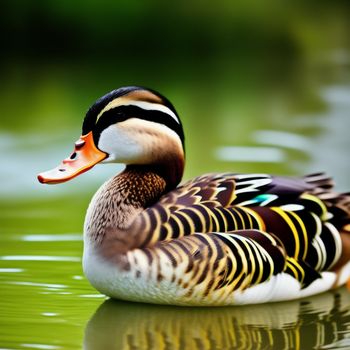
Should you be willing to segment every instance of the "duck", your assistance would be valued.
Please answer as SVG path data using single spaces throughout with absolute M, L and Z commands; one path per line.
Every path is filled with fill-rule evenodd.
M 121 163 L 125 165 L 124 170 L 105 182 L 94 195 L 88 207 L 84 224 L 83 271 L 91 285 L 101 293 L 111 298 L 137 302 L 190 306 L 215 306 L 265 303 L 304 298 L 336 288 L 346 283 L 350 277 L 350 194 L 335 192 L 332 178 L 321 172 L 299 177 L 276 176 L 268 174 L 217 173 L 203 174 L 181 184 L 185 163 L 185 140 L 183 126 L 177 111 L 168 99 L 154 90 L 138 86 L 126 86 L 112 91 L 97 100 L 88 110 L 83 121 L 82 135 L 75 144 L 73 153 L 55 168 L 38 174 L 38 180 L 46 185 L 67 182 L 101 163 Z

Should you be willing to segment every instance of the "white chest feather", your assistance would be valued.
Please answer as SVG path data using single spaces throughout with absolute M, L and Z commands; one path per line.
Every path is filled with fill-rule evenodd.
M 108 262 L 96 254 L 93 247 L 87 244 L 84 248 L 83 263 L 84 273 L 92 285 L 100 292 L 110 297 L 124 300 L 145 302 L 163 304 L 172 303 L 177 300 L 181 300 L 181 295 L 176 285 L 167 280 L 158 281 L 152 270 L 152 266 L 148 265 L 146 260 L 142 253 L 138 250 L 127 254 L 128 260 L 133 261 L 138 260 L 138 269 L 133 266 L 129 269 L 124 269 L 115 264 Z

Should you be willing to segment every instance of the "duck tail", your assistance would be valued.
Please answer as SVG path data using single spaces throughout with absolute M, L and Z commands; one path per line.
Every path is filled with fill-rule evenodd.
M 324 196 L 324 202 L 332 216 L 329 221 L 339 230 L 342 248 L 341 254 L 339 259 L 337 263 L 332 267 L 332 270 L 337 271 L 338 276 L 337 279 L 337 286 L 341 285 L 347 282 L 350 287 L 350 193 L 342 193 L 338 194 L 332 193 L 328 195 L 325 194 L 321 196 L 321 200 Z
M 329 190 L 333 188 L 334 187 L 334 183 L 333 179 L 326 174 L 322 172 L 318 172 L 320 173 L 315 173 L 309 174 L 303 177 L 304 181 L 308 184 L 315 188 L 317 191 L 321 192 L 325 190 Z
M 327 216 L 323 219 L 333 225 L 335 229 L 339 231 L 339 237 L 341 241 L 341 252 L 339 257 L 335 263 L 330 269 L 338 274 L 337 275 L 335 286 L 339 286 L 347 282 L 350 284 L 350 192 L 346 193 L 339 193 L 334 190 L 334 183 L 333 179 L 323 172 L 306 175 L 302 178 L 308 187 L 307 192 L 319 198 L 323 202 L 327 209 Z
M 350 192 L 346 192 L 348 193 L 342 193 L 338 195 L 338 199 L 336 203 L 335 202 L 335 206 L 343 215 L 343 224 L 341 228 L 341 231 L 350 235 Z
M 310 192 L 314 195 L 321 199 L 326 206 L 330 214 L 329 221 L 342 232 L 348 232 L 350 235 L 350 192 L 346 193 L 339 193 L 333 190 L 334 184 L 333 179 L 323 172 L 306 175 L 303 180 L 309 185 L 313 187 Z
M 350 192 L 346 193 L 339 193 L 332 191 L 328 191 L 317 194 L 317 196 L 324 202 L 330 214 L 331 214 L 329 220 L 334 226 L 338 228 L 341 232 L 350 234 Z

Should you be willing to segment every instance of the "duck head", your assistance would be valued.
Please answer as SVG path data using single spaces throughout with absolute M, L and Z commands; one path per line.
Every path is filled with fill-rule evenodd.
M 184 135 L 181 122 L 173 105 L 164 97 L 155 91 L 139 87 L 124 87 L 112 91 L 99 99 L 90 107 L 83 122 L 82 135 L 76 143 L 73 153 L 61 163 L 58 167 L 38 175 L 38 179 L 41 183 L 54 184 L 65 182 L 83 173 L 99 163 L 123 163 L 129 166 L 147 168 L 164 177 L 170 187 L 175 187 L 182 177 L 184 165 Z

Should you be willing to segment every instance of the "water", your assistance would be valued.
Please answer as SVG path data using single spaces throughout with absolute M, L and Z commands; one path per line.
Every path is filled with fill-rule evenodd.
M 2 239 L 2 251 L 6 250 L 8 255 L 2 255 L 0 262 L 1 304 L 0 329 L 1 349 L 80 349 L 83 343 L 85 349 L 300 349 L 346 349 L 350 347 L 350 293 L 345 287 L 331 292 L 298 301 L 241 307 L 205 308 L 186 308 L 140 304 L 109 300 L 92 289 L 81 273 L 81 256 L 82 240 L 78 233 L 49 235 L 39 234 L 16 235 L 8 239 Z
M 228 45 L 221 33 L 230 28 L 223 24 L 213 36 L 217 50 L 201 59 L 194 54 L 183 59 L 181 54 L 168 62 L 172 69 L 148 53 L 148 62 L 142 63 L 128 59 L 102 57 L 77 64 L 68 60 L 63 62 L 8 61 L 0 89 L 0 104 L 2 108 L 0 129 L 0 349 L 166 349 L 301 349 L 350 349 L 350 294 L 346 287 L 299 301 L 242 307 L 204 308 L 185 308 L 139 304 L 108 300 L 93 289 L 83 275 L 81 264 L 82 248 L 82 225 L 89 200 L 100 184 L 123 167 L 113 165 L 99 166 L 71 182 L 57 186 L 42 186 L 36 180 L 37 173 L 55 166 L 72 151 L 74 141 L 80 136 L 82 116 L 92 101 L 109 90 L 127 84 L 141 84 L 155 88 L 169 97 L 175 105 L 184 123 L 186 139 L 186 179 L 209 171 L 262 172 L 290 175 L 297 175 L 324 170 L 333 176 L 340 191 L 350 191 L 349 135 L 350 125 L 350 48 L 348 40 L 348 17 L 341 7 L 331 11 L 325 5 L 317 4 L 321 18 L 299 16 L 293 11 L 289 14 L 297 19 L 288 29 L 279 21 L 270 33 L 288 32 L 276 45 L 285 44 L 280 48 L 268 48 L 282 54 L 255 56 L 254 50 L 244 56 L 244 44 L 239 47 L 241 55 L 219 49 Z M 252 14 L 255 23 L 266 17 L 258 12 Z M 288 36 L 297 48 L 289 51 Z
M 1 310 L 0 325 L 1 349 L 80 349 L 83 343 L 85 349 L 263 349 L 346 349 L 350 347 L 350 293 L 345 287 L 331 292 L 298 301 L 241 307 L 203 308 L 196 308 L 147 305 L 109 300 L 94 291 L 82 275 L 80 254 L 82 246 L 81 237 L 78 233 L 45 235 L 41 234 L 15 235 L 8 239 L 2 239 L 1 246 L 9 255 L 2 255 L 0 262 L 1 290 Z

